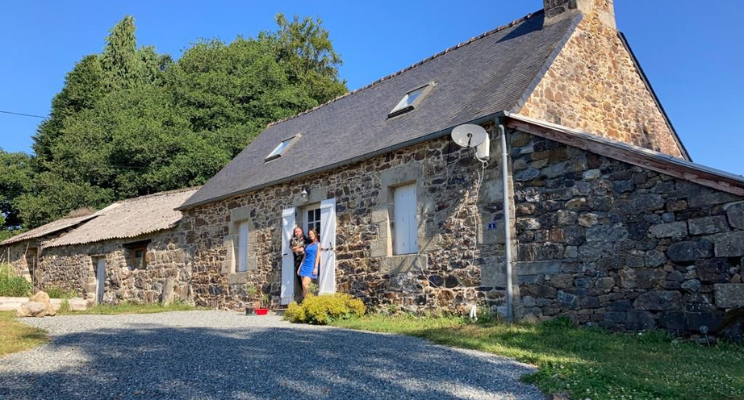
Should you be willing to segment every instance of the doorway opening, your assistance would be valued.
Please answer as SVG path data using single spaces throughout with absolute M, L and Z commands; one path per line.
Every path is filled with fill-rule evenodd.
M 102 304 L 104 300 L 105 284 L 105 258 L 101 257 L 96 260 L 96 304 Z

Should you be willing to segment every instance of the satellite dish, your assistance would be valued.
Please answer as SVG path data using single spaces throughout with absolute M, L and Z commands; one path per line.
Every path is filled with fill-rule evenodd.
M 485 129 L 479 125 L 471 124 L 466 124 L 455 127 L 451 134 L 453 141 L 462 147 L 467 147 L 474 148 L 482 144 L 488 139 L 488 135 Z

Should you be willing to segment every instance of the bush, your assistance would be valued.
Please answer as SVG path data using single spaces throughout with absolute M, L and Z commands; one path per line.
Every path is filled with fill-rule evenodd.
M 31 283 L 26 280 L 25 278 L 17 276 L 12 268 L 8 265 L 0 265 L 0 296 L 20 297 L 24 297 L 28 296 L 31 290 Z
M 335 320 L 363 316 L 367 310 L 362 301 L 344 293 L 337 293 L 332 295 L 323 295 L 319 296 L 309 295 L 304 300 L 302 304 L 298 304 L 294 302 L 290 304 L 284 316 L 284 318 L 292 322 L 299 323 L 305 323 L 323 325 Z
M 51 287 L 44 290 L 50 298 L 59 299 L 67 299 L 77 297 L 79 296 L 75 290 L 67 291 L 57 287 Z

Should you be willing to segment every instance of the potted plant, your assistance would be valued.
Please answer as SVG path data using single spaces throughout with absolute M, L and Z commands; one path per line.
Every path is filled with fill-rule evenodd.
M 249 300 L 248 304 L 253 305 L 255 300 L 256 295 L 258 291 L 255 285 L 250 283 L 246 285 L 245 292 Z M 255 307 L 246 305 L 245 309 L 246 315 L 251 315 L 255 314 Z
M 257 316 L 258 315 L 267 315 L 270 302 L 270 296 L 267 294 L 263 294 L 261 297 L 261 305 L 255 311 Z

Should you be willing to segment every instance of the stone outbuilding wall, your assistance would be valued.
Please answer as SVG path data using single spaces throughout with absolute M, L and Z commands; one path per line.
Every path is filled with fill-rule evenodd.
M 126 301 L 149 303 L 170 302 L 177 299 L 186 302 L 191 302 L 190 282 L 192 275 L 192 263 L 188 248 L 185 244 L 185 235 L 176 228 L 136 238 L 111 240 L 84 244 L 55 247 L 47 247 L 42 249 L 36 276 L 39 289 L 43 290 L 53 287 L 62 289 L 66 291 L 75 290 L 81 297 L 94 300 L 96 295 L 96 266 L 99 258 L 105 258 L 105 287 L 103 303 L 114 304 Z M 145 255 L 146 268 L 133 268 L 131 253 L 126 244 L 149 241 Z
M 715 331 L 726 309 L 744 307 L 744 285 L 741 280 L 744 252 L 744 199 L 734 195 L 524 133 L 515 133 L 511 139 L 513 161 L 518 252 L 518 271 L 523 314 L 544 317 L 566 315 L 584 324 L 590 323 L 614 330 L 637 330 L 660 328 L 676 331 L 695 331 L 704 325 Z
M 256 285 L 276 299 L 279 295 L 281 275 L 281 226 L 282 210 L 297 205 L 300 192 L 306 188 L 312 197 L 309 202 L 335 198 L 337 215 L 336 272 L 337 290 L 355 295 L 374 308 L 391 306 L 411 310 L 453 311 L 487 295 L 494 306 L 503 302 L 504 277 L 499 256 L 503 253 L 503 240 L 495 226 L 502 218 L 503 207 L 499 166 L 494 162 L 485 169 L 474 159 L 472 150 L 462 149 L 446 137 L 367 160 L 361 163 L 194 208 L 186 212 L 181 227 L 185 232 L 187 244 L 194 247 L 194 270 L 192 282 L 197 305 L 236 309 L 251 300 L 246 294 L 246 285 Z M 419 254 L 395 256 L 390 247 L 392 207 L 391 194 L 394 186 L 407 183 L 416 183 L 418 191 Z M 238 273 L 228 263 L 234 251 L 231 226 L 239 218 L 250 221 L 249 271 Z M 476 190 L 478 174 L 485 174 L 481 190 Z M 493 229 L 480 229 L 491 224 Z
M 33 260 L 33 254 L 39 243 L 33 242 L 23 242 L 0 247 L 0 264 L 9 264 L 17 276 L 23 276 L 27 278 L 27 280 L 31 281 L 31 272 Z

